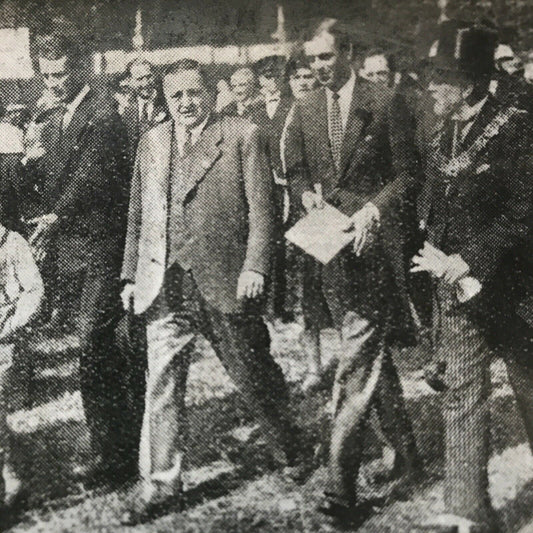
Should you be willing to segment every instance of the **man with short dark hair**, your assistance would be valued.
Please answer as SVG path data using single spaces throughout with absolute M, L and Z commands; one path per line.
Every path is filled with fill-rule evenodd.
M 297 53 L 292 56 L 287 63 L 286 70 L 286 75 L 292 94 L 295 99 L 299 99 L 317 88 L 317 81 L 303 53 Z
M 427 178 L 419 200 L 420 226 L 426 236 L 426 243 L 413 259 L 413 272 L 429 272 L 433 282 L 433 321 L 434 357 L 441 369 L 440 384 L 445 431 L 444 515 L 416 531 L 435 533 L 459 531 L 491 533 L 499 530 L 490 502 L 488 475 L 491 347 L 504 355 L 511 385 L 533 450 L 533 373 L 531 359 L 533 348 L 533 281 L 532 270 L 533 170 L 531 159 L 533 136 L 530 115 L 512 104 L 499 102 L 489 93 L 496 33 L 489 29 L 449 20 L 441 25 L 438 45 L 431 61 L 429 90 L 441 126 L 431 143 L 426 171 Z
M 380 84 L 386 86 L 391 86 L 391 78 L 393 74 L 391 71 L 390 60 L 384 52 L 376 49 L 377 50 L 371 50 L 365 54 L 362 67 L 359 71 L 360 76 L 370 82 Z
M 127 129 L 130 158 L 133 164 L 139 138 L 143 133 L 158 123 L 168 119 L 168 115 L 163 96 L 151 63 L 144 59 L 138 58 L 131 61 L 126 67 L 126 71 L 129 75 L 128 84 L 132 97 L 124 108 L 121 115 Z
M 114 342 L 114 329 L 120 314 L 120 263 L 124 242 L 126 222 L 126 197 L 122 186 L 125 180 L 125 135 L 118 115 L 114 110 L 110 98 L 101 96 L 87 82 L 86 60 L 67 38 L 56 34 L 40 38 L 38 53 L 39 70 L 45 89 L 38 112 L 30 128 L 33 132 L 24 157 L 26 177 L 33 195 L 33 216 L 30 242 L 40 263 L 45 284 L 49 315 L 56 318 L 67 308 L 69 315 L 64 318 L 73 322 L 72 296 L 81 286 L 81 299 L 79 313 L 75 323 L 81 346 L 80 367 L 81 394 L 95 456 L 94 468 L 90 473 L 93 481 L 122 482 L 136 473 L 136 462 L 130 451 L 130 443 L 126 437 L 129 420 L 122 383 L 121 361 Z
M 320 285 L 335 326 L 341 334 L 342 350 L 335 380 L 332 403 L 333 419 L 324 502 L 319 509 L 345 525 L 364 520 L 370 508 L 357 497 L 356 485 L 370 412 L 376 409 L 385 433 L 397 452 L 397 474 L 405 474 L 409 480 L 417 468 L 416 448 L 397 373 L 390 352 L 392 338 L 407 342 L 413 332 L 405 280 L 405 244 L 410 222 L 405 206 L 415 184 L 412 140 L 404 130 L 405 108 L 390 105 L 392 96 L 383 89 L 359 83 L 351 66 L 352 48 L 349 36 L 335 19 L 327 19 L 312 32 L 304 44 L 305 54 L 322 88 L 295 102 L 285 134 L 285 157 L 292 206 L 301 212 L 321 209 L 325 200 L 352 219 L 347 231 L 353 231 L 354 243 L 321 269 Z
M 133 296 L 135 312 L 146 316 L 148 349 L 147 397 L 140 456 L 142 476 L 139 499 L 122 521 L 129 523 L 148 520 L 180 501 L 181 479 L 187 455 L 187 431 L 185 397 L 188 370 L 197 335 L 203 334 L 211 343 L 218 357 L 261 424 L 276 461 L 283 463 L 295 462 L 298 437 L 288 412 L 288 395 L 282 372 L 270 354 L 270 337 L 261 316 L 261 300 L 270 266 L 273 230 L 272 182 L 257 126 L 241 118 L 214 114 L 215 95 L 198 64 L 191 60 L 181 60 L 164 75 L 163 89 L 172 120 L 150 130 L 140 141 L 132 187 L 127 238 L 122 275 L 125 285 L 123 296 L 125 303 Z
M 288 201 L 286 189 L 287 184 L 283 174 L 280 152 L 280 143 L 287 116 L 292 105 L 292 99 L 288 91 L 285 74 L 286 58 L 278 55 L 264 57 L 255 63 L 254 68 L 260 87 L 261 99 L 251 112 L 249 118 L 259 126 L 266 140 L 266 144 L 274 187 L 274 199 L 276 211 L 275 238 L 275 247 L 273 260 L 272 281 L 270 292 L 271 298 L 269 308 L 272 318 L 277 318 L 284 322 L 289 322 L 293 320 L 293 313 L 288 309 L 286 245 L 284 237 L 286 205 Z

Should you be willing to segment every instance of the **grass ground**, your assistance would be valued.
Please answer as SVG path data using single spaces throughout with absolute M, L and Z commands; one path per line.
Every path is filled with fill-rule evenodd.
M 128 497 L 127 491 L 109 493 L 87 492 L 71 478 L 73 465 L 82 463 L 89 455 L 87 434 L 78 389 L 75 339 L 64 339 L 58 344 L 44 343 L 39 350 L 39 358 L 33 361 L 32 394 L 40 400 L 29 410 L 16 405 L 9 421 L 14 433 L 15 460 L 18 473 L 32 489 L 27 511 L 10 531 L 67 533 L 132 531 L 156 533 L 186 533 L 309 532 L 335 531 L 314 511 L 325 470 L 321 467 L 303 488 L 287 482 L 277 473 L 263 472 L 260 450 L 249 449 L 249 457 L 241 459 L 239 467 L 231 460 L 224 443 L 230 438 L 243 438 L 254 423 L 207 344 L 201 344 L 190 374 L 187 399 L 191 412 L 191 471 L 187 473 L 186 484 L 191 502 L 183 513 L 173 513 L 150 524 L 131 528 L 120 526 L 118 521 Z M 438 397 L 420 380 L 418 369 L 424 356 L 418 351 L 400 352 L 396 357 L 428 478 L 407 501 L 389 501 L 359 530 L 364 533 L 405 533 L 410 523 L 421 521 L 442 509 L 442 452 Z M 507 380 L 503 364 L 497 360 L 493 365 L 492 428 L 492 458 L 490 463 L 491 497 L 507 532 L 533 532 L 533 462 Z M 300 328 L 294 324 L 273 331 L 273 351 L 296 392 L 306 366 L 297 343 Z M 312 426 L 327 399 L 325 395 L 317 394 L 303 400 L 299 410 L 301 419 Z M 330 355 L 339 350 L 335 335 L 329 330 L 323 337 L 324 348 Z M 368 460 L 381 453 L 375 443 L 368 442 Z

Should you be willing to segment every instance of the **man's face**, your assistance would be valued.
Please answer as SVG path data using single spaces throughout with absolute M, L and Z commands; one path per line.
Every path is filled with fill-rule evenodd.
M 213 95 L 209 93 L 200 73 L 196 70 L 186 70 L 168 75 L 164 78 L 163 86 L 164 93 L 170 113 L 176 123 L 181 126 L 188 128 L 192 128 L 202 123 L 211 111 L 214 105 L 214 99 Z
M 510 75 L 514 75 L 523 70 L 523 66 L 521 60 L 517 57 L 508 57 L 502 59 L 498 61 L 498 69 L 504 71 Z
M 345 80 L 349 77 L 350 69 L 350 51 L 343 52 L 339 51 L 336 45 L 334 36 L 327 32 L 323 32 L 304 44 L 304 50 L 310 65 L 311 69 L 319 83 L 323 86 L 335 89 L 340 88 Z
M 380 54 L 368 57 L 365 59 L 363 68 L 361 73 L 364 78 L 374 83 L 385 85 L 389 84 L 390 72 L 386 57 Z
M 289 79 L 289 83 L 292 92 L 295 98 L 300 98 L 311 91 L 315 90 L 316 84 L 316 79 L 313 74 L 310 68 L 302 67 L 298 67 L 294 73 L 290 75 Z
M 129 84 L 134 93 L 141 98 L 148 99 L 152 96 L 155 86 L 153 73 L 150 65 L 143 63 L 131 65 Z
M 231 77 L 230 82 L 231 89 L 235 99 L 238 102 L 244 103 L 253 96 L 255 88 L 255 81 L 253 73 L 251 71 L 243 69 L 235 72 Z
M 434 100 L 434 111 L 437 116 L 447 116 L 452 114 L 457 111 L 464 102 L 465 92 L 465 88 L 459 83 L 455 83 L 451 81 L 447 81 L 440 79 L 430 80 L 428 88 L 429 93 Z
M 71 101 L 79 91 L 81 83 L 80 80 L 80 72 L 70 67 L 67 56 L 54 60 L 49 60 L 45 58 L 39 58 L 39 69 L 45 86 L 54 100 L 60 103 L 67 103 Z

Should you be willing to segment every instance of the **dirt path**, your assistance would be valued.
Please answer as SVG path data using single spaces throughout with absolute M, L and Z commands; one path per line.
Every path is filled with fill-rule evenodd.
M 28 512 L 12 532 L 73 532 L 113 531 L 217 533 L 275 532 L 317 532 L 334 530 L 314 510 L 320 491 L 324 469 L 319 469 L 304 488 L 285 482 L 278 473 L 256 473 L 262 468 L 260 454 L 253 450 L 249 470 L 241 463 L 240 469 L 228 457 L 223 444 L 228 436 L 244 438 L 253 423 L 241 404 L 231 384 L 207 345 L 201 346 L 189 379 L 188 402 L 191 406 L 192 444 L 192 468 L 186 480 L 194 502 L 183 514 L 172 514 L 150 524 L 128 529 L 119 525 L 118 520 L 128 496 L 126 492 L 104 494 L 87 493 L 70 479 L 72 465 L 83 462 L 89 451 L 76 379 L 75 341 L 71 346 L 51 346 L 37 369 L 37 392 L 43 401 L 31 410 L 18 410 L 9 418 L 18 446 L 17 468 L 33 489 Z M 533 463 L 514 404 L 503 365 L 497 361 L 493 367 L 493 456 L 490 464 L 491 496 L 508 533 L 533 531 L 533 489 Z M 423 354 L 410 352 L 397 355 L 408 404 L 428 475 L 427 481 L 406 501 L 391 501 L 377 512 L 359 531 L 370 533 L 404 532 L 412 522 L 419 522 L 440 511 L 442 503 L 442 453 L 437 398 L 419 378 L 418 368 Z M 299 328 L 295 325 L 273 332 L 273 350 L 290 381 L 295 384 L 302 377 L 304 366 L 297 344 Z M 336 353 L 338 347 L 334 334 L 330 332 L 324 336 L 324 346 L 329 353 Z M 308 398 L 308 410 L 301 411 L 304 417 L 324 403 L 324 397 Z M 369 454 L 376 453 L 375 444 L 369 443 Z

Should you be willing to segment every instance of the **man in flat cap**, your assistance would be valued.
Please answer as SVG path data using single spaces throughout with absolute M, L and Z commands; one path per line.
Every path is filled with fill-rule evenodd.
M 414 531 L 437 532 L 470 531 L 486 533 L 498 531 L 488 492 L 490 365 L 492 347 L 505 356 L 509 376 L 530 442 L 533 447 L 533 372 L 531 364 L 533 309 L 533 284 L 531 257 L 531 238 L 533 168 L 532 164 L 533 130 L 527 113 L 509 104 L 501 104 L 489 94 L 489 85 L 493 69 L 495 34 L 490 29 L 449 21 L 441 26 L 439 39 L 431 63 L 429 91 L 434 100 L 434 111 L 441 119 L 441 127 L 432 144 L 426 171 L 426 182 L 419 201 L 420 226 L 426 233 L 426 243 L 414 258 L 412 272 L 429 272 L 433 278 L 435 358 L 442 370 L 442 406 L 445 428 L 445 515 Z

